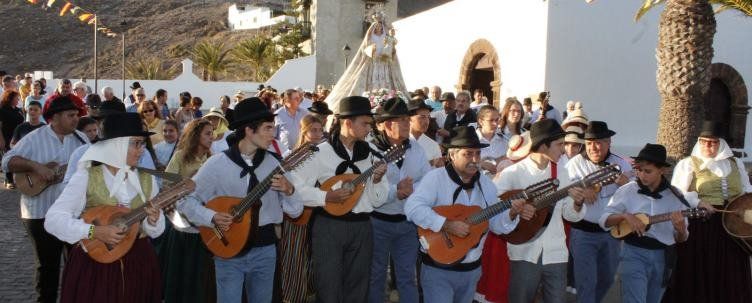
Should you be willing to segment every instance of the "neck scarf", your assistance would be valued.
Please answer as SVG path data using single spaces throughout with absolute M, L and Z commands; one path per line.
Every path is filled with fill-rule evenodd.
M 381 131 L 381 132 L 376 133 L 371 141 L 380 151 L 384 152 L 389 149 L 392 145 L 387 137 L 385 132 Z M 410 143 L 408 138 L 401 143 L 406 149 L 410 148 Z M 400 168 L 402 167 L 404 161 L 404 157 L 396 162 L 397 167 Z
M 712 158 L 709 158 L 702 155 L 701 149 L 699 141 L 694 147 L 691 155 L 700 159 L 703 163 L 700 165 L 699 170 L 707 169 L 715 175 L 719 177 L 727 177 L 731 171 L 731 161 L 727 161 L 726 159 L 733 157 L 733 152 L 727 143 L 724 139 L 720 139 L 720 144 L 716 156 Z
M 669 188 L 670 184 L 669 183 L 665 177 L 661 177 L 661 181 L 659 185 L 656 189 L 655 191 L 652 191 L 639 180 L 639 178 L 637 179 L 637 183 L 639 187 L 638 193 L 641 194 L 651 197 L 655 199 L 661 199 L 663 195 L 660 195 L 660 192 L 664 191 L 665 189 Z
M 345 173 L 349 167 L 355 175 L 361 173 L 360 169 L 354 163 L 365 159 L 371 154 L 371 150 L 366 141 L 359 140 L 354 143 L 353 150 L 353 155 L 352 159 L 347 152 L 347 150 L 340 139 L 339 131 L 332 133 L 331 145 L 337 155 L 344 160 L 337 167 L 334 174 L 339 175 Z
M 99 162 L 114 167 L 119 170 L 114 174 L 113 186 L 110 192 L 110 197 L 114 197 L 115 195 L 126 182 L 134 188 L 140 196 L 143 201 L 147 201 L 140 184 L 137 170 L 127 164 L 127 156 L 131 137 L 121 137 L 100 141 L 90 146 L 79 161 L 78 166 L 78 170 L 87 169 L 91 166 L 93 161 Z
M 586 152 L 582 154 L 589 160 L 589 161 L 596 165 L 600 167 L 604 167 L 610 165 L 610 163 L 606 161 L 612 155 L 610 151 L 611 150 L 607 151 L 607 154 L 603 161 L 599 162 L 594 161 L 591 159 L 589 157 Z
M 453 194 L 452 203 L 454 204 L 456 201 L 458 196 L 462 190 L 471 190 L 474 188 L 474 184 L 479 180 L 480 176 L 480 172 L 476 172 L 468 183 L 463 182 L 461 178 L 457 173 L 451 163 L 446 163 L 445 168 L 449 177 L 454 183 L 458 185 L 456 189 Z
M 239 177 L 242 178 L 246 175 L 250 175 L 249 183 L 247 188 L 247 192 L 250 192 L 259 182 L 254 170 L 263 162 L 266 151 L 261 149 L 257 149 L 252 159 L 252 166 L 249 166 L 245 160 L 244 160 L 237 144 L 224 151 L 225 155 L 234 163 L 242 169 Z

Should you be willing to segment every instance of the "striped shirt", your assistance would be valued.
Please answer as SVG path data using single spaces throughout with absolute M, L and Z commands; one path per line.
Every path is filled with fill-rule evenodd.
M 10 151 L 6 153 L 2 160 L 2 170 L 9 171 L 8 164 L 15 155 L 33 161 L 44 164 L 51 162 L 55 162 L 61 165 L 67 164 L 70 156 L 78 147 L 88 142 L 86 135 L 78 131 L 74 134 L 72 133 L 64 136 L 62 143 L 49 125 L 46 125 L 33 131 L 21 139 Z M 40 219 L 44 218 L 47 211 L 63 190 L 64 185 L 60 183 L 50 186 L 39 195 L 32 197 L 22 194 L 20 199 L 21 209 L 21 218 L 26 219 Z

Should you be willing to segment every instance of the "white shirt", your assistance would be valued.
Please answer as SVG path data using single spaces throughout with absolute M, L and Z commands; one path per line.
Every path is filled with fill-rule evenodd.
M 155 153 L 160 164 L 164 165 L 166 166 L 169 162 L 171 157 L 174 153 L 176 147 L 177 141 L 170 143 L 166 141 L 162 141 L 154 146 Z
M 212 154 L 216 154 L 224 151 L 230 148 L 229 147 L 229 146 L 226 139 L 232 132 L 233 131 L 227 131 L 223 134 L 223 138 L 219 140 L 213 141 L 210 149 Z
M 307 109 L 313 105 L 313 100 L 307 98 L 303 98 L 299 106 L 299 108 L 307 110 Z
M 414 140 L 420 145 L 424 152 L 427 160 L 430 161 L 441 157 L 441 150 L 437 142 L 423 134 L 417 139 L 410 133 L 410 139 Z
M 601 188 L 600 192 L 597 193 L 598 197 L 596 201 L 592 204 L 588 204 L 588 209 L 583 220 L 596 224 L 601 217 L 606 206 L 612 196 L 619 186 L 615 184 L 611 184 Z M 601 168 L 589 160 L 580 153 L 567 162 L 566 168 L 572 182 L 584 179 L 587 175 L 596 171 Z M 604 160 L 610 164 L 617 164 L 623 173 L 631 171 L 631 164 L 624 159 L 616 155 L 611 154 Z M 561 157 L 566 159 L 566 156 Z
M 480 129 L 476 129 L 476 133 L 479 139 L 480 143 L 490 144 L 489 146 L 481 149 L 481 159 L 493 159 L 495 164 L 495 160 L 500 157 L 505 156 L 508 148 L 508 141 L 503 137 L 499 134 L 494 133 L 491 140 L 486 139 L 481 133 Z
M 518 245 L 508 244 L 508 254 L 511 261 L 526 261 L 536 264 L 542 254 L 542 264 L 564 263 L 568 262 L 568 255 L 562 218 L 572 222 L 580 221 L 587 211 L 587 207 L 584 203 L 579 213 L 574 209 L 575 205 L 571 197 L 566 197 L 555 204 L 550 222 L 537 237 L 530 241 Z M 529 157 L 504 169 L 495 181 L 498 192 L 502 194 L 515 189 L 523 189 L 532 184 L 551 178 L 551 164 L 542 170 L 538 168 L 536 163 Z M 557 178 L 560 182 L 560 189 L 571 183 L 565 167 L 557 166 Z
M 697 207 L 700 201 L 699 198 L 698 193 L 694 191 L 689 191 L 694 175 L 693 166 L 691 157 L 687 157 L 679 161 L 674 169 L 671 184 L 681 191 L 686 199 L 692 207 Z M 740 176 L 743 193 L 752 193 L 752 186 L 746 172 L 746 168 L 739 158 L 735 158 L 735 162 L 739 172 L 742 175 Z
M 275 138 L 278 139 L 281 149 L 291 149 L 297 141 L 300 128 L 300 123 L 303 117 L 308 114 L 308 111 L 302 107 L 297 110 L 294 116 L 291 116 L 285 107 L 282 107 L 275 111 L 275 124 L 277 131 Z
M 392 215 L 404 214 L 404 204 L 406 199 L 398 199 L 397 192 L 397 184 L 404 179 L 408 177 L 412 178 L 413 184 L 413 191 L 417 188 L 425 174 L 432 169 L 428 162 L 422 149 L 416 141 L 410 139 L 410 148 L 406 150 L 401 169 L 394 163 L 388 164 L 385 176 L 389 183 L 389 190 L 386 203 L 374 209 L 377 212 Z M 379 150 L 373 145 L 370 147 L 375 150 Z
M 76 172 L 58 198 L 48 211 L 44 225 L 48 232 L 63 241 L 73 244 L 83 239 L 87 239 L 91 224 L 85 223 L 80 216 L 86 204 L 86 192 L 88 187 L 89 173 L 88 169 L 76 170 Z M 121 206 L 130 207 L 130 202 L 138 193 L 140 189 L 135 189 L 131 183 L 125 181 L 125 186 L 120 186 L 114 197 Z M 163 233 L 165 226 L 164 214 L 160 211 L 159 218 L 155 225 L 148 224 L 148 218 L 144 218 L 141 224 L 143 230 L 150 238 L 155 238 Z M 114 187 L 114 175 L 103 165 L 94 168 L 93 172 L 103 174 L 108 191 Z M 148 200 L 157 195 L 159 188 L 155 178 L 151 176 L 152 189 Z
M 317 180 L 321 185 L 328 179 L 334 176 L 337 167 L 343 160 L 335 152 L 329 142 L 325 142 L 318 145 L 319 151 L 315 153 L 311 159 L 291 173 L 291 179 L 305 206 L 314 207 L 323 207 L 325 203 L 326 192 L 315 186 Z M 372 212 L 374 208 L 379 207 L 386 202 L 389 189 L 389 181 L 385 177 L 378 183 L 373 183 L 372 177 L 366 181 L 364 190 L 359 200 L 352 210 L 353 213 L 368 213 Z M 372 166 L 378 159 L 370 154 L 366 159 L 356 162 L 355 165 L 363 172 Z M 352 151 L 347 150 L 349 156 L 352 157 Z M 348 168 L 346 173 L 352 173 L 351 169 Z
M 598 221 L 602 228 L 609 231 L 612 227 L 606 227 L 605 223 L 609 216 L 615 214 L 629 213 L 632 214 L 642 213 L 650 216 L 688 209 L 669 189 L 665 189 L 659 193 L 662 197 L 657 200 L 649 196 L 638 193 L 639 187 L 637 181 L 631 181 L 618 189 L 611 198 L 607 206 Z M 667 245 L 672 245 L 675 243 L 673 222 L 669 221 L 659 223 L 650 225 L 646 231 L 646 235 L 659 241 Z M 688 227 L 689 222 L 685 216 L 685 223 Z
M 79 131 L 75 131 L 78 137 L 72 133 L 64 136 L 62 143 L 50 125 L 45 125 L 31 132 L 25 136 L 11 149 L 2 158 L 2 170 L 8 173 L 9 169 L 8 164 L 13 157 L 17 156 L 43 164 L 50 162 L 55 162 L 61 165 L 68 163 L 69 159 L 74 151 L 82 145 L 89 143 L 86 135 Z M 50 207 L 58 197 L 64 188 L 63 184 L 60 183 L 51 185 L 39 195 L 33 197 L 22 194 L 20 200 L 21 219 L 40 219 L 45 218 L 45 215 Z M 68 170 L 75 169 L 75 165 L 72 169 L 69 165 Z M 80 140 L 84 140 L 83 144 Z
M 437 206 L 458 204 L 479 206 L 484 209 L 498 202 L 497 192 L 492 180 L 482 174 L 469 195 L 466 190 L 460 191 L 456 201 L 452 201 L 453 195 L 459 185 L 452 181 L 444 167 L 440 167 L 432 170 L 425 175 L 413 194 L 408 197 L 404 210 L 408 220 L 422 228 L 429 229 L 435 232 L 439 232 L 447 219 L 434 211 L 433 207 Z M 519 216 L 513 222 L 509 217 L 509 209 L 489 219 L 489 229 L 496 234 L 510 233 L 519 221 Z M 480 240 L 477 247 L 471 249 L 461 263 L 470 263 L 479 259 L 483 250 L 486 234 Z M 421 250 L 425 252 L 423 246 Z

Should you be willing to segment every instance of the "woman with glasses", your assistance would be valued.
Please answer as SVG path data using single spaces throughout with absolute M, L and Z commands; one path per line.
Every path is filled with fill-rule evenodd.
M 173 228 L 167 232 L 164 247 L 160 254 L 160 259 L 163 271 L 164 302 L 214 302 L 216 298 L 214 267 L 211 253 L 206 249 L 196 228 L 178 211 L 166 214 L 172 223 Z M 207 119 L 197 119 L 188 123 L 180 139 L 176 150 L 165 171 L 165 172 L 178 174 L 185 178 L 191 178 L 211 155 L 211 148 L 214 128 Z
M 663 302 L 726 302 L 731 303 L 752 302 L 752 281 L 749 256 L 724 229 L 721 214 L 714 214 L 706 220 L 693 220 L 688 226 L 690 237 L 684 244 L 677 246 L 677 260 L 672 282 L 666 290 Z M 742 195 L 752 192 L 752 186 L 742 161 L 734 156 L 732 150 L 722 136 L 726 133 L 721 123 L 706 121 L 690 156 L 678 162 L 673 173 L 671 184 L 683 192 L 686 199 L 692 207 L 700 207 L 706 209 L 712 213 L 725 207 L 729 202 Z
M 148 131 L 155 133 L 150 137 L 152 144 L 156 145 L 164 140 L 163 133 L 164 124 L 164 120 L 162 120 L 161 114 L 158 110 L 157 104 L 153 101 L 149 100 L 144 100 L 146 101 L 141 102 L 138 108 L 138 112 L 148 129 Z
M 125 238 L 124 227 L 116 225 L 99 225 L 86 223 L 80 217 L 85 210 L 100 206 L 116 206 L 134 209 L 145 205 L 146 217 L 140 223 L 140 234 L 128 252 L 120 259 L 111 263 L 100 263 L 91 258 L 81 245 L 74 245 L 69 254 L 62 278 L 60 302 L 161 302 L 162 298 L 160 283 L 160 271 L 155 252 L 148 238 L 156 238 L 163 232 L 165 224 L 163 213 L 146 202 L 155 197 L 159 190 L 156 178 L 135 168 L 142 154 L 148 136 L 153 133 L 143 131 L 141 118 L 135 113 L 108 116 L 103 123 L 103 137 L 89 147 L 78 163 L 78 168 L 56 201 L 47 212 L 44 227 L 51 234 L 63 241 L 73 244 L 85 239 L 98 240 L 110 245 L 117 245 Z
M 511 97 L 506 99 L 504 106 L 502 107 L 500 120 L 498 125 L 502 135 L 508 140 L 513 136 L 522 134 L 525 130 L 523 127 L 523 106 L 515 97 Z
M 480 108 L 478 112 L 478 128 L 476 132 L 481 143 L 490 145 L 481 149 L 481 169 L 492 177 L 497 173 L 497 163 L 505 157 L 508 145 L 508 140 L 498 133 L 498 124 L 500 117 L 498 110 L 492 106 L 488 105 Z

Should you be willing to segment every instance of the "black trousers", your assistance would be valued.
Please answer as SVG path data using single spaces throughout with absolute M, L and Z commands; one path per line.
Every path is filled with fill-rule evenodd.
M 51 302 L 53 303 L 57 301 L 61 262 L 61 257 L 64 247 L 64 243 L 49 233 L 44 229 L 44 219 L 22 219 L 24 225 L 31 240 L 34 251 L 37 258 L 36 263 L 36 291 L 38 295 L 37 302 Z
M 311 239 L 313 269 L 318 303 L 367 302 L 370 274 L 371 261 L 373 253 L 373 237 L 370 219 L 359 221 L 347 221 L 323 215 L 316 215 L 313 222 Z

